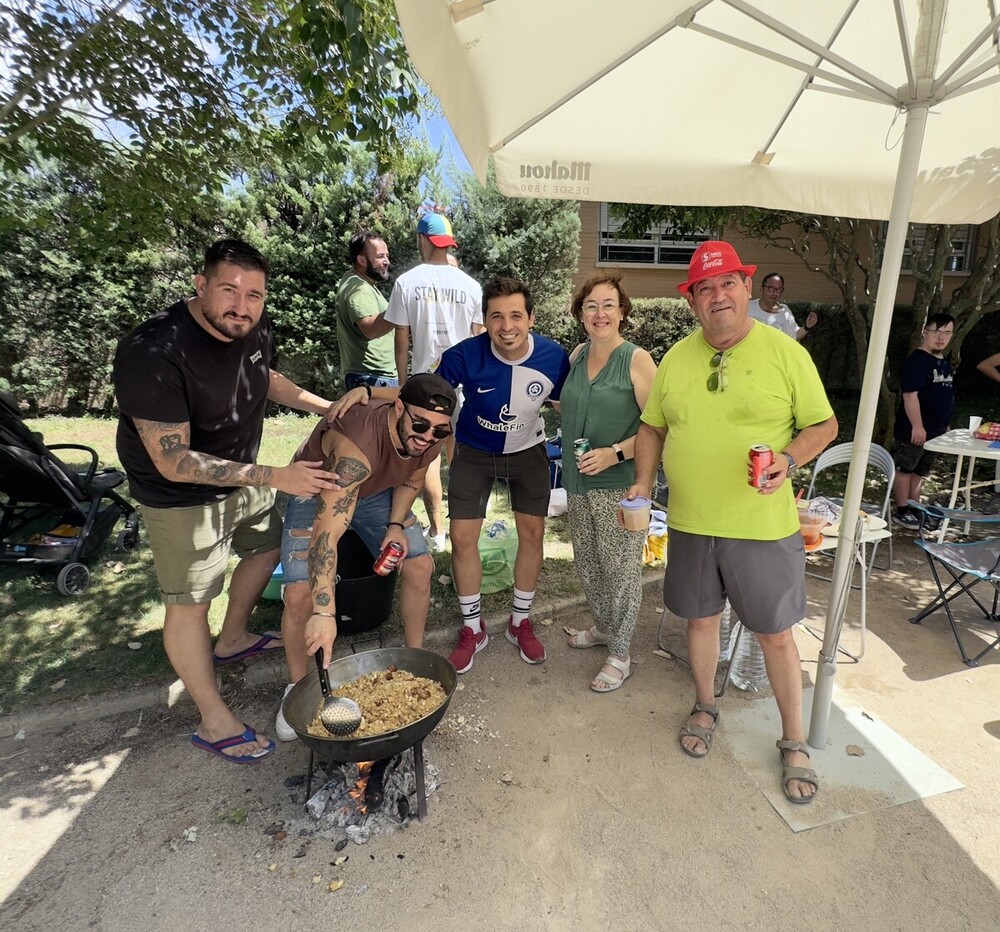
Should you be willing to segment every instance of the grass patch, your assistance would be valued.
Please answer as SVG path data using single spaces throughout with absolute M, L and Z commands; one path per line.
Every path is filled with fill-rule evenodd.
M 91 563 L 92 587 L 81 598 L 65 598 L 56 591 L 53 572 L 0 565 L 0 650 L 5 661 L 0 667 L 0 712 L 10 712 L 41 703 L 165 682 L 174 678 L 162 646 L 162 616 L 150 551 L 144 545 L 132 554 L 118 554 L 110 543 Z M 80 443 L 96 448 L 103 466 L 120 466 L 115 449 L 115 419 L 51 417 L 28 422 L 31 429 L 41 431 L 47 443 Z M 547 520 L 545 559 L 537 591 L 547 599 L 580 594 L 565 517 Z M 312 426 L 312 417 L 285 415 L 266 420 L 260 462 L 286 464 Z M 458 628 L 458 610 L 453 588 L 439 580 L 450 577 L 450 555 L 436 554 L 428 627 Z M 942 456 L 924 485 L 926 500 L 945 501 L 950 491 L 955 459 Z M 964 425 L 973 413 L 990 420 L 996 401 L 992 396 L 960 396 L 953 424 Z M 841 426 L 837 443 L 852 440 L 857 408 L 857 399 L 834 399 L 834 406 Z M 264 599 L 255 610 L 251 628 L 259 631 L 278 627 L 282 604 Z M 483 613 L 494 614 L 509 610 L 511 593 L 507 591 L 483 597 Z M 496 494 L 488 520 L 513 520 L 503 491 Z M 214 633 L 220 628 L 227 602 L 225 593 L 213 603 L 209 622 Z M 819 490 L 833 495 L 843 490 L 843 479 L 833 476 Z M 976 478 L 990 479 L 995 464 L 983 460 L 977 465 Z M 382 632 L 393 636 L 402 630 L 396 610 Z M 554 433 L 558 422 L 555 412 L 545 411 L 548 434 Z M 796 478 L 796 487 L 809 485 L 808 466 Z M 878 488 L 866 489 L 865 500 L 878 500 Z M 423 519 L 421 502 L 414 508 Z
M 89 563 L 92 573 L 90 589 L 80 598 L 67 598 L 56 592 L 54 571 L 6 565 L 0 566 L 0 650 L 5 661 L 0 667 L 0 712 L 9 713 L 32 705 L 172 681 L 174 677 L 161 642 L 163 609 L 159 599 L 151 554 L 145 543 L 131 555 L 115 552 L 112 533 L 109 543 Z M 30 429 L 41 432 L 47 444 L 76 443 L 94 447 L 103 466 L 120 466 L 115 449 L 116 419 L 51 417 L 29 421 Z M 549 519 L 546 538 L 546 558 L 538 591 L 548 597 L 563 597 L 579 592 L 565 518 Z M 259 461 L 274 464 L 287 463 L 314 423 L 313 417 L 285 415 L 266 420 Z M 450 554 L 436 554 L 428 627 L 457 627 L 459 614 L 452 586 L 440 583 L 440 577 L 450 577 Z M 279 627 L 282 603 L 262 599 L 255 611 L 250 625 L 257 632 Z M 509 591 L 483 597 L 483 611 L 490 614 L 509 609 L 511 595 Z M 214 634 L 220 629 L 228 600 L 225 593 L 212 604 L 209 620 Z M 500 493 L 489 520 L 504 518 L 513 523 L 504 493 Z M 391 636 L 402 631 L 396 610 L 382 631 Z M 65 459 L 72 465 L 87 465 L 68 451 Z M 423 517 L 421 504 L 414 509 Z

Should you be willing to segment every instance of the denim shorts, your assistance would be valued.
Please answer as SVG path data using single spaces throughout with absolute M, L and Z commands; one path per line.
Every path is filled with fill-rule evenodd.
M 308 554 L 311 541 L 311 532 L 316 515 L 318 498 L 314 496 L 289 496 L 281 542 L 281 561 L 284 583 L 308 582 Z M 349 527 L 358 535 L 372 554 L 373 560 L 378 557 L 390 517 L 393 489 L 387 489 L 382 492 L 359 499 Z M 408 549 L 407 560 L 430 552 L 420 526 L 415 520 L 405 528 Z M 412 511 L 407 517 L 407 521 L 414 517 Z
M 399 383 L 398 378 L 390 376 L 361 372 L 349 372 L 345 374 L 345 389 L 350 390 L 361 385 L 368 385 L 372 387 L 399 387 Z

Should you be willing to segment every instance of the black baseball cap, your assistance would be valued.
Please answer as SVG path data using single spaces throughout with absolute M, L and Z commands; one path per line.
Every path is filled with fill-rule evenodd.
M 434 373 L 420 373 L 410 377 L 400 389 L 399 398 L 404 402 L 434 412 L 452 415 L 457 405 L 457 396 L 455 390 L 446 380 Z

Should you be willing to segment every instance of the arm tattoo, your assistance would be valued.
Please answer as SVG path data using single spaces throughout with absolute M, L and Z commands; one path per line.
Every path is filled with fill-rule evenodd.
M 332 507 L 332 515 L 344 515 L 353 511 L 357 498 L 357 489 L 354 489 L 333 502 Z
M 263 487 L 270 487 L 272 478 L 272 468 L 255 464 L 249 468 L 247 475 L 251 485 Z
M 325 596 L 328 600 L 332 594 L 335 585 L 337 561 L 337 547 L 331 544 L 329 531 L 322 531 L 311 547 L 309 553 L 308 562 L 311 591 L 318 600 Z
M 187 450 L 187 445 L 183 443 L 179 434 L 165 434 L 161 436 L 159 440 L 160 446 L 163 452 L 168 455 L 174 453 L 179 450 Z
M 136 429 L 156 468 L 164 477 L 172 481 L 199 483 L 216 486 L 249 486 L 270 487 L 273 471 L 271 467 L 233 462 L 213 455 L 200 452 L 190 449 L 190 424 L 186 422 L 157 422 L 135 418 Z
M 419 494 L 421 490 L 420 487 L 408 482 L 404 482 L 400 484 L 401 487 L 410 489 Z
M 333 469 L 339 475 L 338 484 L 343 488 L 363 482 L 370 474 L 371 470 L 366 465 L 356 458 L 346 456 L 342 456 L 337 459 Z

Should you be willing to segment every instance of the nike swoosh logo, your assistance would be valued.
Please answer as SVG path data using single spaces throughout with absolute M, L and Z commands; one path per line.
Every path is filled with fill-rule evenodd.
M 496 387 L 490 388 L 482 388 L 477 388 L 477 393 L 486 393 L 494 391 Z

